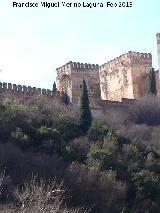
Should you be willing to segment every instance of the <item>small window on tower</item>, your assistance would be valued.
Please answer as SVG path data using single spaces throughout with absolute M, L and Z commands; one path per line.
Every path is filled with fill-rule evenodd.
M 80 83 L 80 88 L 81 90 L 82 86 Z
M 93 91 L 93 87 L 92 86 L 90 87 L 91 91 Z

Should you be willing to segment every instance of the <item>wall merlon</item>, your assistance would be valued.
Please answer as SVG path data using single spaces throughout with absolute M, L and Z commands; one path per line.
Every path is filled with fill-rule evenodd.
M 8 90 L 12 90 L 12 84 L 10 83 L 8 83 Z
M 3 85 L 3 89 L 7 89 L 7 83 L 4 82 Z
M 37 88 L 37 93 L 40 94 L 41 94 L 41 88 Z
M 32 87 L 30 86 L 28 86 L 28 92 L 32 92 Z
M 72 69 L 84 70 L 91 69 L 98 69 L 99 67 L 99 65 L 97 64 L 84 63 L 76 62 L 72 62 L 72 67 L 71 65 Z
M 56 68 L 57 74 L 57 76 L 64 72 L 65 71 L 69 68 L 72 70 L 84 70 L 93 69 L 91 70 L 99 69 L 99 65 L 97 64 L 84 63 L 76 62 L 69 61 L 69 62 L 62 66 L 63 67 Z
M 159 31 L 156 35 L 157 39 L 160 39 L 160 34 Z
M 17 87 L 19 92 L 22 92 L 22 86 L 21 85 L 17 85 L 19 86 Z
M 13 84 L 13 91 L 17 91 L 17 85 L 15 84 Z
M 42 89 L 42 94 L 46 94 L 46 89 Z
M 31 96 L 29 95 L 43 95 L 41 94 L 49 96 L 53 96 L 57 95 L 54 93 L 49 89 L 43 89 L 29 86 L 13 84 L 10 83 L 0 82 L 0 89 L 4 91 L 4 92 L 17 92 L 15 93 L 14 94 L 18 93 L 16 94 L 19 95 L 17 94 L 21 95 L 22 93 L 22 97 L 24 94 Z
M 23 91 L 26 92 L 27 92 L 27 86 L 23 85 Z
M 37 93 L 37 89 L 38 88 L 34 87 L 33 86 L 32 91 L 35 95 Z
M 125 60 L 143 60 L 141 59 L 146 60 L 150 60 L 150 61 L 152 60 L 152 56 L 151 53 L 142 53 L 129 51 L 129 52 L 126 53 L 121 55 L 118 57 L 105 63 L 100 66 L 100 70 L 106 66 L 111 66 L 117 64 L 122 61 Z

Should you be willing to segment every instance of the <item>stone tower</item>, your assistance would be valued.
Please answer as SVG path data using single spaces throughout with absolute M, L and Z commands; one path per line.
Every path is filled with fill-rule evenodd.
M 99 71 L 99 65 L 97 64 L 90 64 L 84 63 L 86 64 L 73 62 L 69 62 L 63 66 L 56 69 L 57 73 L 57 77 L 56 81 L 57 85 L 57 89 L 58 91 L 63 92 L 68 95 L 69 99 L 70 102 L 75 106 L 79 105 L 82 91 L 82 88 L 83 78 L 85 79 L 87 86 L 90 103 L 91 106 L 95 106 L 94 105 L 99 99 L 100 101 L 100 90 Z
M 152 67 L 152 56 L 151 54 L 143 53 L 129 52 L 125 54 L 124 54 L 117 58 L 106 63 L 101 66 L 99 70 L 100 80 L 101 94 L 101 98 L 104 100 L 118 101 L 122 101 L 122 98 L 133 99 L 137 99 L 145 95 L 148 91 L 149 77 L 150 71 Z
M 157 33 L 156 37 L 157 39 L 157 47 L 158 59 L 159 69 L 160 67 L 160 33 Z

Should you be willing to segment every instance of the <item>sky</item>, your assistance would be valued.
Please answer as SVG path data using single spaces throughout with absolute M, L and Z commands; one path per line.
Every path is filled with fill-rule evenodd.
M 76 8 L 72 7 L 70 8 L 62 6 L 62 1 L 72 3 L 78 2 L 82 4 L 83 0 L 64 0 L 60 1 L 60 7 L 45 8 L 40 5 L 43 0 L 30 0 L 29 3 L 38 3 L 39 7 L 31 8 L 23 7 L 13 7 L 13 1 L 11 0 L 0 0 L 0 82 L 15 83 L 30 86 L 34 86 L 43 88 L 52 89 L 52 85 L 56 78 L 56 68 L 61 66 L 70 61 L 85 63 L 92 63 L 100 65 L 120 55 L 129 51 L 134 51 L 138 52 L 151 53 L 153 57 L 153 68 L 158 69 L 158 62 L 156 40 L 156 33 L 160 32 L 160 0 L 129 0 L 134 5 L 130 8 L 106 7 L 106 1 L 92 0 L 84 0 L 84 4 L 91 3 L 103 3 L 105 7 L 88 8 L 84 7 Z M 14 2 L 21 3 L 25 3 L 29 0 L 15 0 Z M 120 0 L 110 1 L 119 3 Z M 47 3 L 59 2 L 55 0 Z

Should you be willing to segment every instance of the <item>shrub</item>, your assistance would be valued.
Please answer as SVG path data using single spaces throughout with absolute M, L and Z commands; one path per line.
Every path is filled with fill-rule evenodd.
M 31 147 L 31 140 L 30 136 L 26 135 L 20 128 L 16 128 L 16 129 L 15 131 L 11 133 L 12 139 L 18 146 L 24 149 Z
M 90 146 L 90 142 L 87 137 L 78 137 L 80 138 L 75 138 L 68 146 L 69 150 L 70 148 L 70 153 L 72 160 L 72 161 L 85 162 L 87 159 L 87 154 L 89 150 Z
M 89 129 L 88 134 L 87 132 L 87 137 L 92 141 L 96 142 L 97 141 L 103 141 L 104 137 L 106 136 L 108 132 L 108 128 L 99 122 L 93 122 L 90 128 Z
M 126 189 L 125 185 L 118 181 L 116 181 L 115 173 L 111 171 L 102 172 L 98 172 L 95 168 L 87 168 L 87 166 L 78 164 L 77 163 L 73 163 L 68 169 L 67 175 L 69 187 L 72 191 L 72 203 L 75 205 L 79 204 L 91 208 L 91 212 L 96 213 L 94 212 L 103 213 L 110 213 L 121 212 L 123 204 L 124 198 L 125 200 Z

